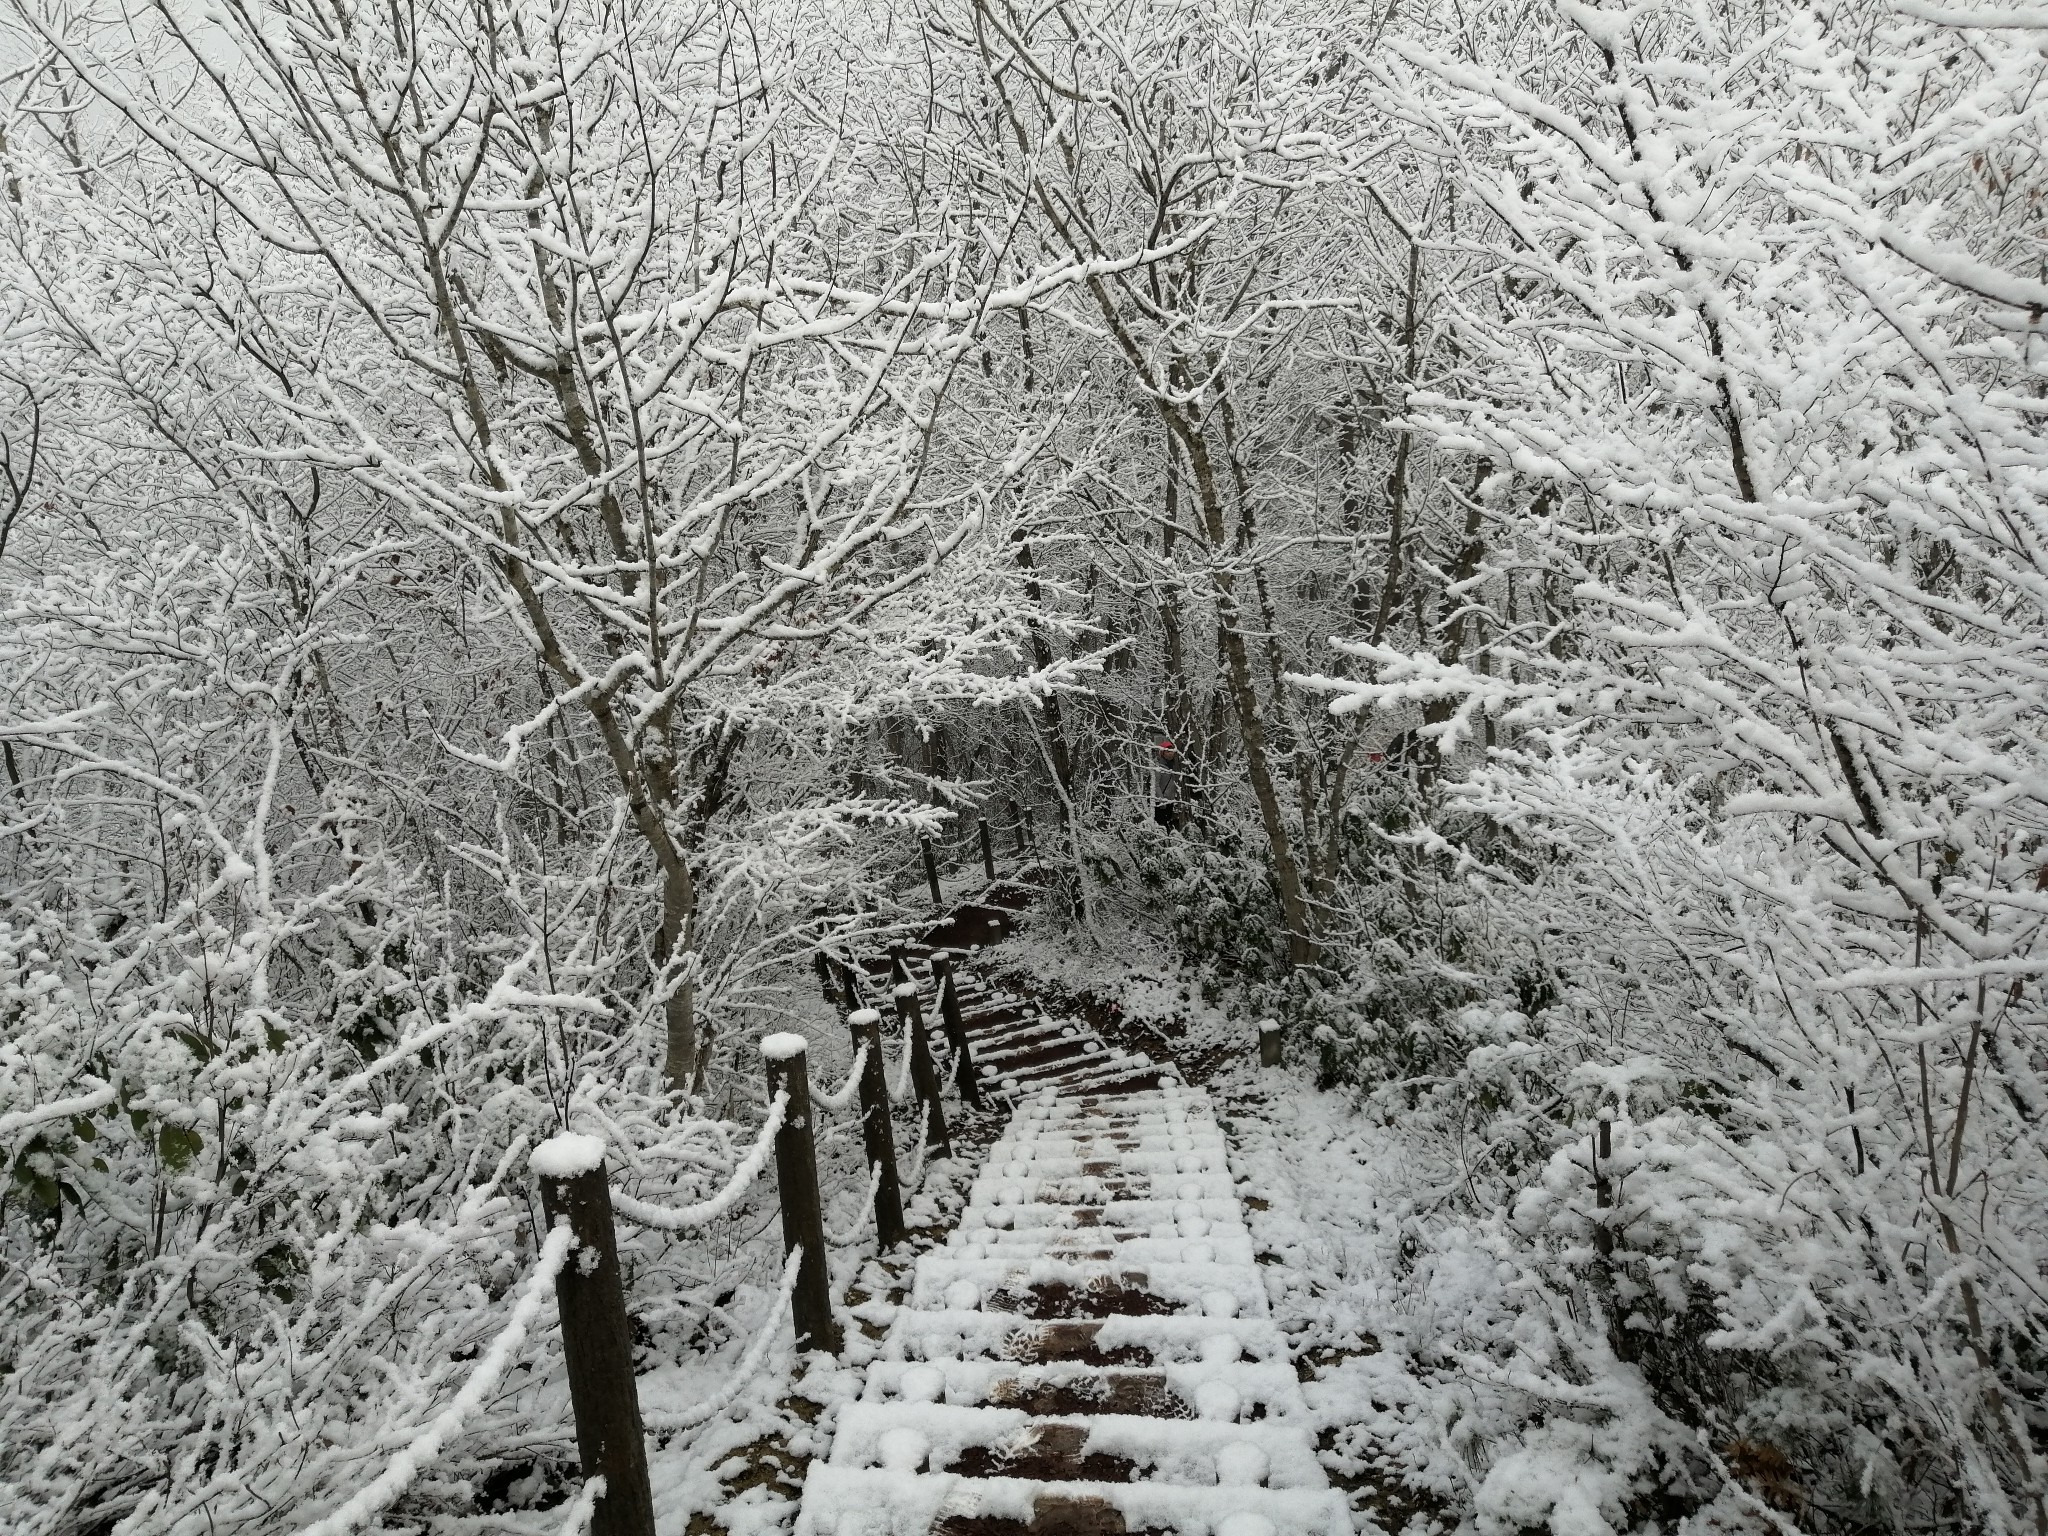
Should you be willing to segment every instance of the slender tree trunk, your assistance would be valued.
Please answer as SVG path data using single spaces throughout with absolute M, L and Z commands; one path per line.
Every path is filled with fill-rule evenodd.
M 1246 756 L 1246 768 L 1270 851 L 1288 933 L 1289 964 L 1310 964 L 1316 957 L 1314 932 L 1301 873 L 1272 771 L 1266 732 L 1237 592 L 1237 577 L 1220 559 L 1228 541 L 1228 529 L 1211 458 L 1202 432 L 1162 401 L 1160 408 L 1187 457 L 1198 507 L 1214 564 L 1211 575 L 1230 700 Z

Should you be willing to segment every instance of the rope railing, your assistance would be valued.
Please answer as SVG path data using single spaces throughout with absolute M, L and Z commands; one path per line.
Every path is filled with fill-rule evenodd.
M 598 1500 L 602 1498 L 606 1487 L 606 1478 L 601 1474 L 585 1480 L 575 1499 L 571 1503 L 566 1518 L 555 1536 L 585 1536 L 590 1529 L 596 1510 Z
M 902 1056 L 896 1079 L 889 1090 L 892 1102 L 900 1104 L 908 1098 L 912 1085 L 913 1045 L 909 1030 L 905 1029 L 904 1034 Z
M 930 1122 L 926 1117 L 920 1117 L 919 1136 L 911 1167 L 905 1182 L 914 1189 L 921 1187 L 921 1179 L 924 1170 L 929 1138 Z
M 867 1046 L 863 1043 L 856 1052 L 848 1077 L 840 1088 L 829 1093 L 815 1088 L 812 1092 L 812 1102 L 836 1112 L 845 1110 L 852 1105 L 857 1094 L 860 1080 L 867 1058 Z
M 667 1231 L 681 1231 L 706 1224 L 729 1211 L 763 1170 L 773 1150 L 774 1140 L 783 1123 L 788 1104 L 788 1093 L 778 1092 L 770 1103 L 768 1114 L 754 1144 L 724 1188 L 704 1201 L 680 1209 L 658 1206 L 618 1191 L 612 1191 L 612 1206 L 621 1215 L 641 1226 Z
M 882 1165 L 878 1163 L 871 1166 L 871 1176 L 866 1194 L 859 1208 L 853 1227 L 843 1236 L 826 1231 L 827 1242 L 833 1247 L 845 1247 L 857 1242 L 864 1233 L 875 1212 L 875 1198 L 883 1173 Z
M 729 1406 L 746 1385 L 759 1379 L 760 1361 L 778 1335 L 780 1323 L 789 1306 L 797 1281 L 804 1250 L 799 1246 L 789 1250 L 777 1295 L 742 1357 L 723 1385 L 706 1400 L 678 1414 L 647 1413 L 646 1426 L 662 1434 L 677 1433 L 698 1427 Z

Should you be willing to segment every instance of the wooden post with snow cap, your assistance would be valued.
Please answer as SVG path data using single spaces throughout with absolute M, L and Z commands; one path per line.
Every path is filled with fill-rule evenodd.
M 828 1262 L 817 1171 L 807 1066 L 807 1039 L 798 1033 L 777 1033 L 763 1038 L 759 1045 L 765 1063 L 771 1102 L 778 1091 L 788 1094 L 783 1122 L 776 1135 L 775 1150 L 785 1254 L 802 1249 L 791 1305 L 794 1330 L 799 1351 L 816 1349 L 838 1354 L 844 1345 L 841 1330 L 832 1314 Z
M 862 1113 L 865 1165 L 869 1177 L 875 1179 L 874 1210 L 878 1242 L 883 1249 L 892 1249 L 907 1238 L 895 1158 L 885 1064 L 880 1029 L 881 1014 L 872 1008 L 855 1011 L 847 1020 L 857 1050 L 864 1044 L 868 1049 L 859 1084 Z
M 989 825 L 985 816 L 980 816 L 977 822 L 979 845 L 982 860 L 987 881 L 992 885 L 996 879 L 996 871 Z
M 1266 1018 L 1258 1022 L 1260 1067 L 1275 1067 L 1281 1065 L 1282 1027 L 1278 1019 Z
M 939 952 L 931 957 L 932 973 L 938 985 L 939 1009 L 943 1028 L 953 1052 L 953 1075 L 956 1087 L 965 1103 L 979 1111 L 985 1104 L 977 1083 L 971 1048 L 958 1001 L 951 953 Z
M 924 1107 L 926 1156 L 931 1157 L 950 1157 L 949 1131 L 941 1102 L 940 1083 L 931 1053 L 916 982 L 906 980 L 895 987 L 894 994 L 899 1018 L 903 1024 L 911 1057 L 911 1074 L 917 1097 Z
M 543 1209 L 549 1227 L 567 1224 L 577 1242 L 555 1283 L 582 1476 L 604 1479 L 604 1493 L 594 1502 L 591 1536 L 654 1536 L 655 1528 L 643 1427 L 634 1373 L 631 1327 L 625 1305 L 602 1141 L 595 1137 L 565 1133 L 543 1142 L 532 1154 L 531 1166 L 539 1178 Z
M 920 844 L 923 866 L 934 907 L 944 907 L 944 898 L 933 844 L 929 838 L 920 838 Z

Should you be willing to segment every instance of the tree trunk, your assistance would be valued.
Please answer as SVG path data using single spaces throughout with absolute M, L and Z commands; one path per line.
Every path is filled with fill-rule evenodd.
M 1219 563 L 1212 570 L 1220 642 L 1224 653 L 1230 700 L 1246 756 L 1246 771 L 1256 799 L 1270 851 L 1288 933 L 1289 965 L 1311 964 L 1316 957 L 1314 932 L 1300 869 L 1275 783 L 1253 666 L 1244 635 L 1234 573 Z M 1204 531 L 1213 560 L 1226 548 L 1228 530 L 1208 448 L 1200 430 L 1163 402 L 1159 407 L 1188 457 Z

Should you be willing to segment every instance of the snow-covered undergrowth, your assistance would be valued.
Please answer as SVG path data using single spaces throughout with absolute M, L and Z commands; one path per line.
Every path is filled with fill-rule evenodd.
M 447 965 L 446 914 L 374 856 L 342 886 L 262 911 L 237 934 L 196 915 L 146 952 L 82 933 L 57 912 L 0 926 L 0 987 L 11 1021 L 0 1055 L 0 1126 L 16 1153 L 0 1259 L 0 1525 L 26 1536 L 117 1530 L 137 1536 L 385 1529 L 555 1533 L 580 1482 L 550 1281 L 564 1254 L 548 1246 L 528 1154 L 564 1122 L 601 1144 L 620 1203 L 676 1228 L 618 1223 L 659 1507 L 680 1517 L 728 1503 L 724 1466 L 733 1449 L 803 1429 L 786 1405 L 793 1345 L 779 1313 L 782 1258 L 773 1179 L 757 1177 L 765 1104 L 756 1061 L 713 1072 L 710 1101 L 676 1101 L 639 1036 L 594 1010 L 576 944 L 512 948 L 495 982 L 481 988 Z M 859 1133 L 852 1113 L 820 1117 L 821 1170 L 842 1296 L 874 1245 L 862 1222 Z M 413 912 L 412 921 L 330 926 L 318 1008 L 272 981 L 288 964 L 279 948 L 331 912 Z M 845 1032 L 821 1004 L 814 1019 L 793 999 L 789 1017 L 816 1036 L 814 1079 L 828 1089 L 845 1070 Z M 937 1222 L 959 1198 L 943 1164 L 911 1204 L 912 1222 Z M 557 937 L 577 927 L 582 909 L 556 890 Z
M 1459 1160 L 1359 1107 L 1350 1094 L 1317 1092 L 1290 1075 L 1236 1071 L 1211 1085 L 1224 1107 L 1240 1194 L 1248 1200 L 1277 1318 L 1290 1333 L 1331 1471 L 1355 1490 L 1359 1512 L 1390 1531 L 1409 1527 L 1508 1533 L 1536 1527 L 1564 1536 L 1601 1536 L 1615 1530 L 1766 1530 L 1772 1518 L 1745 1483 L 1716 1475 L 1693 1429 L 1663 1412 L 1641 1376 L 1616 1358 L 1604 1335 L 1583 1263 L 1544 1264 L 1512 1211 L 1476 1212 L 1452 1197 L 1463 1192 Z

